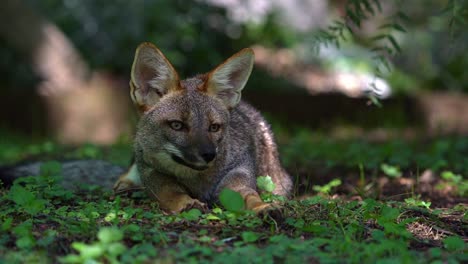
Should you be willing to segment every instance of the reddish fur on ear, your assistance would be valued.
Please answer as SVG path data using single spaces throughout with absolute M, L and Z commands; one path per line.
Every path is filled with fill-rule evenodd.
M 207 92 L 208 80 L 208 73 L 204 73 L 206 74 L 199 74 L 196 76 L 195 77 L 203 82 L 202 83 L 202 84 L 197 87 L 197 90 L 201 92 Z
M 136 108 L 139 114 L 142 114 L 150 109 L 150 107 L 146 105 L 138 103 L 135 99 L 135 89 L 133 84 L 131 80 L 129 84 L 130 90 L 130 94 L 132 101 L 133 101 Z
M 181 89 L 178 75 L 174 68 L 161 51 L 154 45 L 148 42 L 144 42 L 137 47 L 135 54 L 135 58 L 132 66 L 130 86 L 130 94 L 133 101 L 141 113 L 148 110 L 159 101 L 162 97 L 168 93 Z
M 207 74 L 207 80 L 205 84 L 202 88 L 202 91 L 208 94 L 216 97 L 222 100 L 229 109 L 235 106 L 239 103 L 241 96 L 241 92 L 245 85 L 251 73 L 254 62 L 254 53 L 252 49 L 246 48 L 235 54 Z

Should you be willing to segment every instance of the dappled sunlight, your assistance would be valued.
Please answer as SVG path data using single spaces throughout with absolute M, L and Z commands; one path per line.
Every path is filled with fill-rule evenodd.
M 390 86 L 385 80 L 367 73 L 334 70 L 332 71 L 325 71 L 317 66 L 312 64 L 307 64 L 300 60 L 293 49 L 280 49 L 276 50 L 267 48 L 259 45 L 253 46 L 256 56 L 256 64 L 265 69 L 276 77 L 282 77 L 306 89 L 310 94 L 331 93 L 340 93 L 353 98 L 374 95 L 382 99 L 388 98 L 392 93 Z

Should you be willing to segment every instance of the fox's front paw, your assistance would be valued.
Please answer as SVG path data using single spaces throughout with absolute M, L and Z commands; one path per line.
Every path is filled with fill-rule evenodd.
M 208 206 L 204 203 L 196 199 L 194 199 L 188 196 L 185 196 L 181 197 L 178 201 L 171 203 L 172 204 L 166 206 L 166 210 L 164 211 L 168 211 L 171 213 L 180 213 L 180 212 L 189 210 L 194 208 L 198 209 L 203 212 L 207 212 L 208 208 Z
M 266 216 L 266 215 L 270 216 L 275 219 L 278 220 L 282 219 L 283 213 L 282 208 L 280 205 L 273 203 L 266 203 L 262 201 L 258 194 L 249 194 L 251 195 L 247 195 L 245 199 L 246 203 L 247 209 L 250 210 L 254 211 L 256 215 L 262 216 Z
M 194 202 L 183 209 L 182 211 L 187 211 L 191 209 L 197 209 L 199 210 L 203 213 L 207 213 L 209 210 L 208 205 L 204 203 L 199 201 L 199 200 L 194 199 Z
M 275 207 L 271 204 L 267 203 L 262 203 L 257 205 L 250 210 L 254 211 L 257 214 L 261 213 L 261 212 L 270 210 L 274 208 Z
M 121 175 L 115 184 L 114 183 L 113 189 L 115 194 L 118 194 L 130 191 L 144 189 L 141 185 L 140 176 L 137 167 L 134 163 L 125 174 Z
M 136 185 L 133 181 L 123 178 L 125 179 L 120 179 L 114 184 L 113 189 L 113 190 L 115 194 L 119 194 L 131 191 L 144 189 L 143 188 L 141 185 L 137 184 Z
M 252 209 L 257 215 L 261 217 L 265 216 L 269 216 L 278 221 L 279 220 L 283 219 L 283 209 L 280 205 L 268 203 L 264 203 L 264 204 L 257 206 Z

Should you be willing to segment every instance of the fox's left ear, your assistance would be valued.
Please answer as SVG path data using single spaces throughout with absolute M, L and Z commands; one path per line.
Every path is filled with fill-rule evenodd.
M 220 65 L 210 72 L 208 74 L 208 79 L 205 87 L 207 94 L 220 98 L 228 108 L 233 108 L 238 104 L 241 98 L 241 92 L 247 82 L 252 70 L 254 62 L 254 53 L 252 49 L 246 48 L 232 56 Z

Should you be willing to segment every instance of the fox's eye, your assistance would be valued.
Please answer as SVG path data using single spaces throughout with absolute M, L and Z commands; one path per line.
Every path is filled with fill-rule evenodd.
M 209 127 L 209 132 L 215 132 L 219 131 L 219 130 L 221 126 L 218 124 L 211 124 Z
M 169 125 L 173 130 L 179 131 L 183 129 L 184 128 L 184 124 L 182 122 L 178 121 L 171 121 L 170 120 Z

